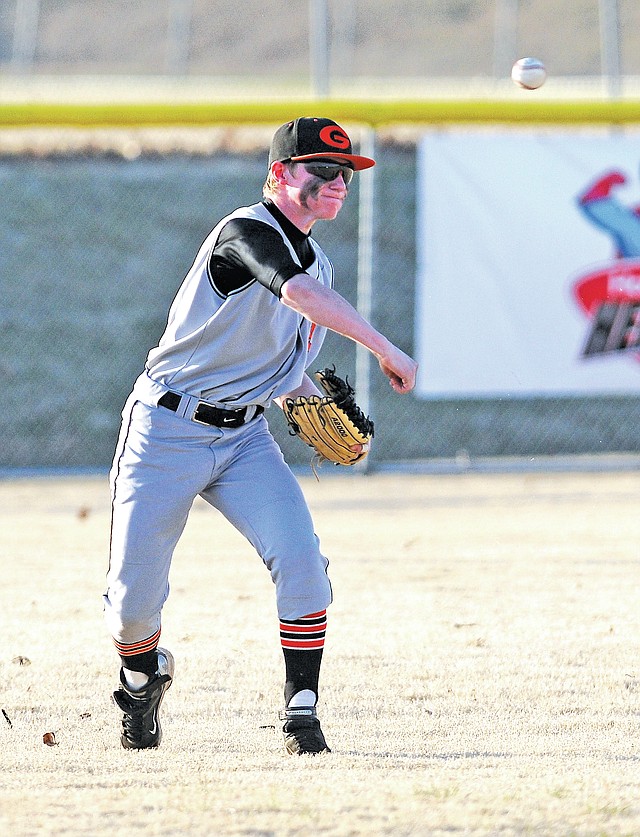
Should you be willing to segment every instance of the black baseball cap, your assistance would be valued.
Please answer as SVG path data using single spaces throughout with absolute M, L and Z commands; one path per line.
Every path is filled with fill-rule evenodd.
M 274 161 L 291 161 L 296 162 L 327 157 L 345 162 L 356 171 L 366 169 L 375 165 L 375 161 L 367 157 L 353 154 L 351 141 L 344 129 L 331 119 L 311 117 L 301 117 L 282 125 L 275 133 L 270 146 L 269 168 Z

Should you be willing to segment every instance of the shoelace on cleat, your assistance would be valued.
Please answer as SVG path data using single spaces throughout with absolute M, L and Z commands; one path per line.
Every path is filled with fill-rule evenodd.
M 319 721 L 316 719 L 299 719 L 287 722 L 283 730 L 286 736 L 294 738 L 301 750 L 308 752 L 321 752 L 328 748 L 322 734 Z
M 144 718 L 158 702 L 157 693 L 172 678 L 168 675 L 162 675 L 153 685 L 152 694 L 146 697 L 135 698 L 122 689 L 114 695 L 117 704 L 123 712 L 122 725 L 125 736 L 133 742 L 140 741 L 145 732 Z

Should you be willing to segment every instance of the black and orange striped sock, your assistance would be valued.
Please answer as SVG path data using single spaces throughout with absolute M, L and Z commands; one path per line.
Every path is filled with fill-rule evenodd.
M 294 695 L 303 690 L 311 689 L 318 697 L 318 684 L 326 631 L 326 609 L 292 621 L 280 619 L 280 635 L 285 663 L 285 678 L 284 697 L 286 706 Z
M 157 660 L 156 649 L 160 638 L 161 630 L 159 629 L 156 633 L 146 639 L 136 643 L 129 644 L 120 642 L 114 639 L 114 643 L 120 657 L 122 667 L 132 671 L 141 672 L 151 676 L 156 673 L 157 667 Z

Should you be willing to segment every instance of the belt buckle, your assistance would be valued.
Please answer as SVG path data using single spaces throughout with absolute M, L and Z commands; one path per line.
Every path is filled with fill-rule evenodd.
M 204 421 L 196 417 L 199 409 L 203 405 L 207 403 L 199 400 L 193 410 L 191 417 L 191 421 L 199 424 L 205 426 L 211 426 L 211 422 Z

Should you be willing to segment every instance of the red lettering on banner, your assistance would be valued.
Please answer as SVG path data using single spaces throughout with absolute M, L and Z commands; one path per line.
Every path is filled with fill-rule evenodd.
M 327 145 L 344 150 L 349 148 L 350 144 L 350 140 L 344 130 L 336 126 L 325 126 L 320 132 L 319 137 Z

